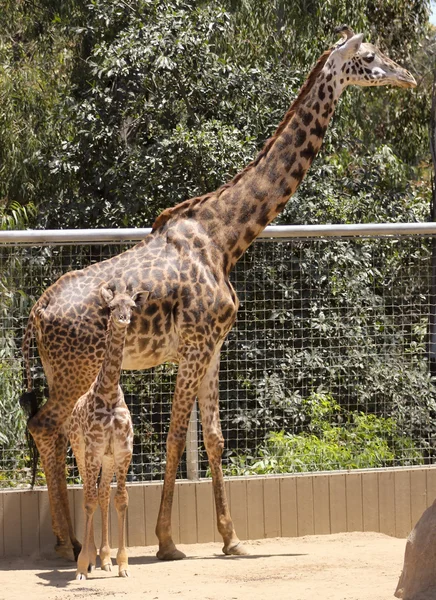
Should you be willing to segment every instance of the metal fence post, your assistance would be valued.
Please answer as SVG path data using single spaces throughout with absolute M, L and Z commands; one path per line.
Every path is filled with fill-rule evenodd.
M 199 478 L 198 442 L 198 419 L 197 400 L 195 400 L 192 410 L 188 427 L 186 443 L 187 478 L 190 480 L 198 480 Z

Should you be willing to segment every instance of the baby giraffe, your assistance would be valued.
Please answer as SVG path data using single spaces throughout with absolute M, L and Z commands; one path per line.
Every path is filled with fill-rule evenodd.
M 83 545 L 77 563 L 76 579 L 86 579 L 88 570 L 95 568 L 97 551 L 94 540 L 93 517 L 98 503 L 102 513 L 102 541 L 100 551 L 101 568 L 109 572 L 112 566 L 108 535 L 108 515 L 110 496 L 110 485 L 115 471 L 117 482 L 115 502 L 118 518 L 119 546 L 117 557 L 120 577 L 128 577 L 128 559 L 125 544 L 125 522 L 128 503 L 128 494 L 126 488 L 126 478 L 131 459 L 133 446 L 133 428 L 129 410 L 124 400 L 124 396 L 119 383 L 126 333 L 138 293 L 134 294 L 115 292 L 105 283 L 100 289 L 100 294 L 103 301 L 111 310 L 107 333 L 105 354 L 99 373 L 88 391 L 77 401 L 71 417 L 70 426 L 70 439 L 84 487 L 85 532 Z M 100 482 L 97 489 L 97 481 L 101 469 Z M 149 292 L 140 292 L 143 296 Z

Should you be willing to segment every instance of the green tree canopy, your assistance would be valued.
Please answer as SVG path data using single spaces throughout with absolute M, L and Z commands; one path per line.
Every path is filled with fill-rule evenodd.
M 412 94 L 394 89 L 374 90 L 355 89 L 345 93 L 322 152 L 297 196 L 301 211 L 287 210 L 281 219 L 288 222 L 326 222 L 339 219 L 380 219 L 385 211 L 343 211 L 343 189 L 357 188 L 352 179 L 364 184 L 360 171 L 368 172 L 375 200 L 386 191 L 379 187 L 379 161 L 373 169 L 373 157 L 383 147 L 400 165 L 409 180 L 426 181 L 423 168 L 428 160 L 428 119 L 432 36 L 428 22 L 428 0 L 390 0 L 381 4 L 367 0 L 351 3 L 343 1 L 223 0 L 219 2 L 176 0 L 70 0 L 60 5 L 53 0 L 6 2 L 0 23 L 0 200 L 3 205 L 34 203 L 37 208 L 36 224 L 41 227 L 147 226 L 163 208 L 217 187 L 248 163 L 277 125 L 320 53 L 335 41 L 333 28 L 344 21 L 407 66 L 419 66 L 420 87 Z M 331 199 L 339 196 L 339 207 L 314 199 L 328 178 Z M 399 210 L 390 216 L 399 220 L 424 217 Z M 428 202 L 428 184 L 420 195 Z M 416 194 L 404 184 L 400 192 Z

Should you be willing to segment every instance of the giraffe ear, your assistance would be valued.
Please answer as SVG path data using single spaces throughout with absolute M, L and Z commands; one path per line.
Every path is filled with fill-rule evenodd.
M 345 43 L 338 48 L 338 52 L 342 55 L 344 59 L 348 59 L 357 53 L 362 43 L 363 39 L 363 34 L 356 34 L 351 37 L 345 41 Z
M 100 293 L 101 297 L 106 304 L 109 305 L 109 303 L 113 300 L 114 296 L 114 295 L 113 291 L 109 288 L 107 284 L 104 284 L 100 289 Z
M 136 291 L 132 296 L 132 300 L 136 303 L 141 303 L 141 304 L 145 302 L 150 294 L 150 292 L 145 290 L 139 290 L 141 291 Z

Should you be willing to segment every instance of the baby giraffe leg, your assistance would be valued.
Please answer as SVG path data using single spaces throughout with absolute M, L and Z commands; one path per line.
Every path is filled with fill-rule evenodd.
M 126 477 L 131 458 L 131 455 L 127 455 L 122 461 L 117 461 L 117 463 L 122 462 L 116 471 L 117 479 L 117 491 L 115 495 L 114 502 L 118 517 L 118 527 L 119 545 L 116 559 L 119 569 L 119 577 L 129 577 L 128 566 L 128 557 L 125 545 L 125 531 L 126 515 L 128 504 L 128 493 L 126 487 Z
M 111 571 L 112 563 L 110 555 L 111 549 L 109 543 L 108 525 L 110 497 L 110 484 L 112 480 L 114 472 L 114 463 L 112 455 L 105 455 L 103 458 L 102 469 L 98 493 L 98 498 L 102 519 L 102 537 L 100 549 L 100 558 L 102 570 Z
M 80 429 L 77 427 L 71 435 L 71 442 L 84 487 L 84 498 L 85 516 L 87 515 L 86 502 L 86 494 L 91 495 L 87 490 L 88 488 L 87 479 L 85 453 L 85 449 L 83 435 Z M 95 566 L 97 553 L 94 538 L 93 518 L 90 523 L 85 526 L 85 541 L 88 540 L 87 543 L 86 548 L 88 564 L 85 566 L 85 554 L 83 554 L 81 563 L 76 572 L 76 579 L 82 579 L 86 578 L 86 573 L 92 571 Z M 94 491 L 95 489 L 95 482 L 94 484 Z
M 94 526 L 94 522 L 92 518 L 90 530 L 89 547 L 88 551 L 89 553 L 89 559 L 88 572 L 91 572 L 95 570 L 97 557 L 97 548 L 95 543 Z
M 93 537 L 93 516 L 98 504 L 97 491 L 96 487 L 97 473 L 91 477 L 87 477 L 84 483 L 84 499 L 85 521 L 85 527 L 84 542 L 77 561 L 76 580 L 82 580 L 87 578 L 88 568 L 89 566 L 91 571 L 95 565 L 95 556 L 96 552 Z

